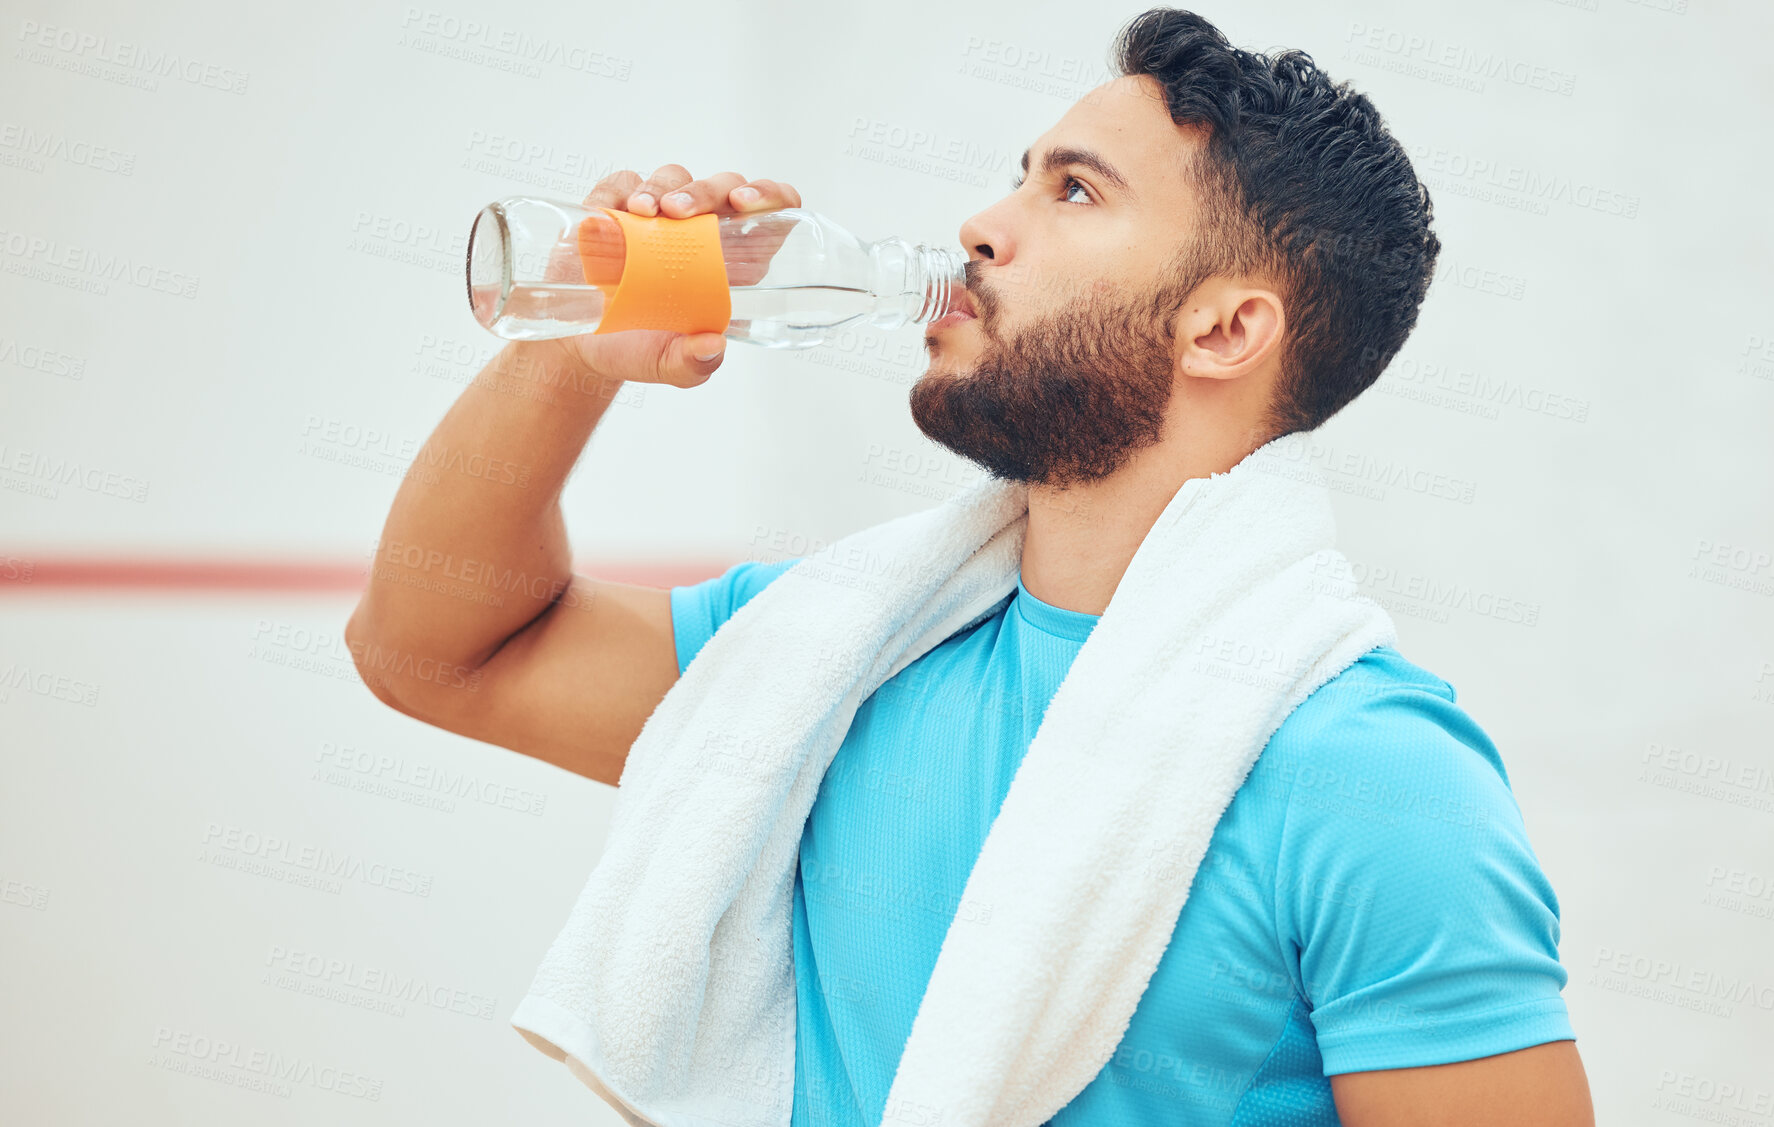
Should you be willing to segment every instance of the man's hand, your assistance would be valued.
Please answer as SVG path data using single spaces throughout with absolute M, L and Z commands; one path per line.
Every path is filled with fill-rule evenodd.
M 1346 1073 L 1329 1077 L 1339 1118 L 1346 1127 L 1594 1127 L 1594 1115 L 1586 1077 L 1573 1040 L 1562 1040 L 1473 1060 L 1433 1066 Z
M 622 170 L 602 179 L 584 200 L 584 207 L 625 210 L 637 215 L 683 218 L 705 213 L 731 215 L 801 206 L 801 197 L 791 185 L 771 180 L 748 180 L 732 171 L 696 181 L 682 165 L 670 164 L 660 167 L 645 181 L 633 170 Z M 628 330 L 560 338 L 555 342 L 568 357 L 602 375 L 637 382 L 654 382 L 689 388 L 705 382 L 721 364 L 726 339 L 718 333 L 682 334 L 656 330 Z M 756 258 L 758 278 L 786 234 L 786 227 L 773 236 L 767 220 L 761 230 L 745 239 L 745 255 L 727 253 L 730 283 L 743 286 L 759 279 L 745 277 L 745 262 Z

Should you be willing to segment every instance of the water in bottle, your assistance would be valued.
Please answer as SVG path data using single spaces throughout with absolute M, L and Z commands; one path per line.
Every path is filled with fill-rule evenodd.
M 476 218 L 469 238 L 467 278 L 471 308 L 482 326 L 507 339 L 538 340 L 595 332 L 626 321 L 611 312 L 614 295 L 626 273 L 647 270 L 665 281 L 659 318 L 645 325 L 688 331 L 671 322 L 670 280 L 677 278 L 678 256 L 692 257 L 668 237 L 641 245 L 631 232 L 678 234 L 675 225 L 701 222 L 704 235 L 711 220 L 718 235 L 717 278 L 723 277 L 731 313 L 723 332 L 726 337 L 773 348 L 806 348 L 828 341 L 842 328 L 865 324 L 884 329 L 931 322 L 956 309 L 965 287 L 964 259 L 957 250 L 913 244 L 898 237 L 866 243 L 818 212 L 797 208 L 676 220 L 626 215 L 619 221 L 608 210 L 531 197 L 511 197 L 486 206 Z M 665 260 L 637 265 L 632 254 L 662 256 Z

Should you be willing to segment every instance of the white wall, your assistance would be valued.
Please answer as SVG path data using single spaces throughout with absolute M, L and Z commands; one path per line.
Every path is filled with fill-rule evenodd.
M 1509 0 L 1499 3 L 1203 2 L 1236 43 L 1299 46 L 1373 96 L 1433 189 L 1444 262 L 1414 337 L 1379 385 L 1320 432 L 1349 554 L 1393 609 L 1407 655 L 1448 679 L 1499 746 L 1563 911 L 1566 994 L 1603 1123 L 1680 1124 L 1720 1111 L 1774 1121 L 1774 537 L 1768 428 L 1774 417 L 1774 310 L 1769 301 L 1767 6 L 1752 0 Z M 480 204 L 519 191 L 575 196 L 608 170 L 670 163 L 784 179 L 856 233 L 954 243 L 961 220 L 1003 193 L 1021 149 L 1103 76 L 1109 38 L 1140 4 L 692 4 L 681 18 L 629 4 L 415 0 L 415 4 L 5 3 L 0 28 L 0 573 L 46 577 L 75 556 L 288 557 L 361 563 L 384 519 L 404 460 L 433 426 L 492 345 L 463 308 L 459 243 Z M 0 690 L 0 1107 L 12 1123 L 617 1122 L 567 1071 L 527 1046 L 504 1022 L 598 855 L 613 791 L 553 768 L 418 725 L 374 702 L 336 642 L 353 594 L 101 592 L 17 581 L 0 585 L 0 669 L 35 678 Z M 649 386 L 608 414 L 565 494 L 576 549 L 586 561 L 719 564 L 760 552 L 776 534 L 817 542 L 931 503 L 968 475 L 921 439 L 904 406 L 923 354 L 914 329 L 789 357 L 735 345 L 715 379 L 694 391 Z M 409 1003 L 400 1015 L 365 1008 L 362 990 L 318 998 L 267 980 L 277 951 L 425 978 L 485 1017 Z M 320 770 L 340 746 L 390 758 L 387 774 L 461 770 L 541 809 L 415 806 L 416 786 L 354 791 Z M 282 1094 L 243 1089 L 241 1067 L 194 1077 L 191 1036 L 365 1076 L 375 1100 L 300 1083 Z M 330 890 L 243 871 L 242 833 L 410 872 L 406 891 L 354 880 Z M 545 62 L 514 74 L 459 30 L 469 22 L 593 51 L 606 76 Z M 176 56 L 195 82 L 110 64 L 123 43 Z M 327 426 L 379 432 L 367 469 L 340 465 Z M 1437 476 L 1465 500 L 1363 478 L 1391 465 Z M 33 477 L 49 460 L 99 470 L 92 488 Z M 137 280 L 98 281 L 68 263 L 127 259 Z M 1511 69 L 1475 77 L 1499 53 Z

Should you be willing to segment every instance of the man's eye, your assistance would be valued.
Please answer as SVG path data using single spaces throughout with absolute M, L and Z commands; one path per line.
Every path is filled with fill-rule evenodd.
M 1076 178 L 1068 176 L 1064 178 L 1063 185 L 1066 189 L 1065 196 L 1070 197 L 1074 190 L 1084 193 L 1085 198 L 1082 202 L 1089 203 L 1089 194 L 1083 183 Z M 1019 189 L 1024 182 L 1024 178 L 1019 175 L 1013 177 L 1010 182 L 1010 187 L 1013 191 Z

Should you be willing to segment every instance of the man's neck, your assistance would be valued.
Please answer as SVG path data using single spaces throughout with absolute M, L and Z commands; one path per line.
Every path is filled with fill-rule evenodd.
M 1066 610 L 1102 615 L 1139 546 L 1186 480 L 1231 470 L 1251 449 L 1230 444 L 1191 443 L 1187 454 L 1174 448 L 1183 444 L 1167 442 L 1138 451 L 1115 473 L 1093 482 L 1060 489 L 1032 485 L 1029 490 L 1029 516 L 1021 560 L 1021 579 L 1028 592 L 1044 602 Z

